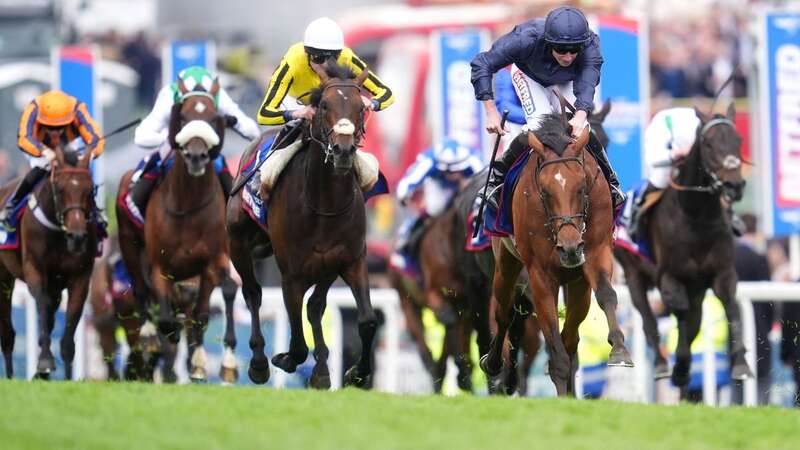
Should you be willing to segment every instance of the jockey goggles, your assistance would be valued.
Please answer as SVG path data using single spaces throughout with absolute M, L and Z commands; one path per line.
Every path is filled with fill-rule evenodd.
M 574 44 L 552 44 L 552 48 L 554 52 L 563 55 L 568 53 L 575 54 L 579 53 L 584 49 L 584 45 L 580 43 Z
M 317 49 L 306 47 L 305 49 L 311 61 L 316 64 L 322 64 L 331 59 L 336 60 L 340 54 L 342 50 L 327 50 Z

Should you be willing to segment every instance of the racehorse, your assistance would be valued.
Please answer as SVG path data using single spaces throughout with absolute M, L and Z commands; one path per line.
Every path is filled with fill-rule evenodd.
M 28 203 L 28 210 L 23 214 L 18 228 L 19 248 L 0 251 L 0 341 L 5 359 L 6 377 L 13 377 L 12 356 L 15 334 L 11 320 L 11 300 L 15 279 L 24 281 L 37 304 L 40 352 L 36 372 L 36 378 L 48 379 L 55 368 L 55 360 L 50 347 L 56 312 L 60 303 L 62 290 L 66 288 L 68 292 L 65 329 L 61 341 L 61 356 L 64 363 L 66 379 L 72 379 L 72 364 L 75 352 L 74 336 L 88 292 L 98 238 L 94 192 L 95 187 L 89 167 L 93 152 L 86 150 L 82 157 L 73 153 L 67 154 L 60 148 L 54 148 L 56 158 L 53 162 L 49 177 L 34 190 Z M 0 192 L 3 198 L 9 195 L 14 185 L 6 184 Z
M 175 103 L 171 112 L 168 138 L 174 157 L 173 167 L 164 175 L 150 197 L 146 209 L 146 219 L 143 233 L 126 214 L 123 201 L 117 201 L 117 214 L 119 225 L 120 246 L 125 264 L 129 268 L 133 289 L 140 315 L 148 315 L 144 308 L 149 302 L 151 290 L 157 300 L 159 333 L 174 345 L 180 338 L 181 324 L 174 313 L 178 308 L 190 321 L 191 325 L 187 330 L 189 350 L 192 361 L 191 379 L 198 381 L 206 380 L 206 358 L 203 339 L 209 313 L 209 297 L 212 290 L 228 272 L 228 240 L 225 231 L 225 197 L 213 169 L 213 162 L 221 151 L 226 121 L 218 112 L 214 99 L 219 91 L 219 81 L 215 80 L 209 92 L 195 90 L 190 92 L 181 80 L 177 84 L 183 100 Z M 196 276 L 200 277 L 196 301 L 176 303 L 174 283 Z M 128 336 L 132 351 L 132 362 L 143 369 L 137 331 Z M 126 192 L 132 175 L 131 170 L 122 177 L 119 192 Z
M 550 354 L 549 373 L 559 396 L 574 395 L 574 376 L 577 368 L 578 327 L 587 315 L 593 290 L 610 326 L 608 339 L 612 347 L 608 366 L 633 366 L 615 315 L 617 299 L 611 284 L 612 260 L 612 226 L 613 218 L 609 188 L 595 160 L 584 148 L 589 140 L 589 128 L 584 128 L 576 140 L 571 137 L 571 129 L 563 113 L 543 115 L 538 130 L 527 133 L 527 141 L 533 152 L 523 169 L 512 198 L 512 217 L 515 241 L 508 238 L 493 238 L 492 243 L 495 259 L 493 291 L 498 303 L 495 318 L 498 329 L 489 352 L 481 358 L 481 366 L 489 376 L 496 376 L 502 369 L 501 348 L 512 317 L 511 294 L 520 271 L 524 265 L 530 277 L 536 315 Z M 557 294 L 561 284 L 566 288 L 566 316 L 563 330 L 559 333 Z
M 370 302 L 366 261 L 366 217 L 363 197 L 354 168 L 355 151 L 363 135 L 365 109 L 361 96 L 361 85 L 370 72 L 366 69 L 356 78 L 347 68 L 330 64 L 323 70 L 315 67 L 322 84 L 310 94 L 309 103 L 317 109 L 314 119 L 304 126 L 302 147 L 284 169 L 274 187 L 269 194 L 267 220 L 270 241 L 281 273 L 284 303 L 289 316 L 291 331 L 290 350 L 273 356 L 272 363 L 290 374 L 307 359 L 308 349 L 303 334 L 301 313 L 304 293 L 313 284 L 315 288 L 308 302 L 308 319 L 311 324 L 315 343 L 314 357 L 316 362 L 308 385 L 325 390 L 331 386 L 327 361 L 328 351 L 323 338 L 321 324 L 329 288 L 339 275 L 350 287 L 357 304 L 359 333 L 362 343 L 362 353 L 358 363 L 345 372 L 345 384 L 365 387 L 370 385 L 372 369 L 370 355 L 378 323 Z M 251 333 L 250 344 L 253 354 L 248 371 L 251 381 L 264 384 L 269 379 L 269 366 L 264 351 L 264 340 L 260 326 L 261 289 L 254 275 L 251 245 L 266 242 L 266 236 L 242 210 L 240 194 L 228 204 L 228 230 L 231 242 L 231 258 L 243 281 L 243 293 L 251 314 Z M 241 160 L 246 161 L 249 156 L 247 151 Z
M 728 204 L 741 199 L 745 183 L 741 173 L 741 139 L 734 126 L 735 107 L 731 103 L 725 116 L 707 114 L 695 109 L 700 122 L 695 142 L 688 155 L 681 161 L 675 163 L 677 173 L 659 201 L 653 207 L 645 224 L 647 240 L 651 245 L 655 263 L 647 261 L 618 245 L 614 253 L 624 270 L 632 301 L 642 316 L 646 337 L 655 354 L 655 378 L 670 377 L 669 364 L 660 351 L 660 338 L 656 322 L 646 295 L 648 288 L 658 287 L 664 302 L 675 314 L 678 321 L 679 337 L 672 379 L 685 399 L 691 362 L 690 345 L 698 333 L 702 317 L 702 301 L 709 287 L 721 299 L 730 324 L 732 367 L 731 376 L 738 381 L 750 377 L 752 373 L 746 362 L 739 308 L 736 298 L 737 275 L 734 264 L 734 242 L 728 218 L 721 201 Z

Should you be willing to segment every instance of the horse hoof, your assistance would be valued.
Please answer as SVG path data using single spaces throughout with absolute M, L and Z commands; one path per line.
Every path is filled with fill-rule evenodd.
M 496 376 L 494 377 L 488 377 L 487 382 L 487 386 L 489 395 L 502 395 L 505 391 L 504 383 L 502 377 Z
M 55 371 L 55 360 L 51 357 L 47 357 L 43 358 L 40 358 L 37 364 L 37 374 L 49 374 Z
M 489 365 L 488 358 L 489 354 L 480 356 L 479 364 L 482 370 L 490 377 L 495 377 L 500 375 L 502 368 L 494 369 L 490 368 Z
M 49 381 L 50 379 L 50 373 L 38 372 L 34 375 L 33 379 L 38 380 Z
M 248 369 L 248 375 L 251 381 L 256 384 L 264 384 L 269 380 L 270 376 L 270 372 L 268 363 L 264 360 L 262 365 L 259 361 L 253 362 L 252 360 Z
M 363 376 L 358 374 L 358 366 L 354 366 L 346 371 L 344 379 L 344 385 L 349 388 L 350 386 L 365 389 L 369 389 L 371 382 L 371 373 Z
M 180 341 L 180 336 L 179 325 L 177 321 L 167 320 L 163 320 L 158 322 L 158 331 L 170 341 L 171 343 L 176 344 Z
M 205 367 L 193 366 L 191 370 L 190 377 L 191 381 L 197 383 L 205 383 L 207 380 L 207 375 Z
M 227 367 L 221 366 L 219 375 L 222 383 L 227 384 L 235 384 L 238 380 L 239 376 L 238 367 Z
M 654 370 L 654 379 L 657 380 L 669 378 L 671 375 L 671 371 L 667 362 L 665 361 L 661 363 L 656 363 Z
M 625 347 L 620 347 L 611 351 L 607 365 L 609 367 L 625 367 L 630 368 L 634 367 L 632 359 L 628 351 Z
M 327 390 L 331 388 L 331 381 L 329 373 L 317 373 L 312 371 L 311 376 L 309 380 L 309 386 L 315 389 L 322 390 Z
M 753 374 L 746 362 L 734 364 L 731 373 L 731 378 L 735 380 L 741 381 L 753 378 Z
M 291 353 L 286 352 L 275 355 L 272 359 L 272 364 L 279 368 L 288 373 L 294 373 L 296 370 L 298 364 L 290 354 Z

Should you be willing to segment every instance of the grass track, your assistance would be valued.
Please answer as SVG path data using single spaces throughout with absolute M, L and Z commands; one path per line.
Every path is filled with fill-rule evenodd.
M 353 390 L 332 392 L 278 391 L 265 388 L 202 386 L 158 386 L 129 383 L 84 383 L 0 381 L 0 449 L 101 449 L 122 448 L 207 449 L 218 448 L 243 449 L 472 449 L 493 450 L 546 448 L 562 450 L 571 449 L 611 450 L 634 449 L 800 449 L 800 412 L 774 408 L 712 408 L 688 405 L 670 407 L 600 401 L 469 397 L 399 396 Z

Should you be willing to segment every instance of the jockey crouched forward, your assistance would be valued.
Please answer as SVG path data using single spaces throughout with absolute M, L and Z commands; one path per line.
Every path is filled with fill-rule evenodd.
M 127 206 L 142 217 L 150 195 L 162 173 L 162 168 L 171 149 L 167 139 L 170 117 L 173 106 L 183 100 L 177 82 L 163 87 L 159 92 L 153 109 L 135 130 L 134 142 L 138 146 L 151 152 L 139 165 L 132 178 L 131 197 L 133 204 Z M 220 88 L 214 100 L 220 115 L 240 134 L 248 140 L 255 140 L 259 135 L 258 126 L 254 120 L 247 116 L 231 98 L 224 89 Z M 181 71 L 178 76 L 189 91 L 186 96 L 193 95 L 197 92 L 209 92 L 215 80 L 207 69 L 198 66 L 194 66 Z M 227 199 L 232 187 L 233 179 L 221 152 L 214 162 L 214 167 Z
M 104 151 L 105 140 L 101 139 L 102 131 L 89 114 L 86 104 L 58 90 L 53 90 L 36 97 L 24 110 L 19 123 L 18 146 L 25 154 L 32 168 L 19 183 L 14 191 L 8 198 L 0 213 L 0 225 L 7 231 L 15 231 L 11 220 L 14 211 L 19 204 L 49 172 L 56 155 L 53 148 L 59 147 L 65 149 L 78 138 L 82 139 L 86 147 L 86 151 L 91 151 L 94 159 Z M 105 222 L 101 214 L 95 214 L 101 233 L 105 233 Z
M 478 151 L 462 145 L 453 139 L 446 138 L 437 145 L 419 154 L 415 162 L 406 171 L 397 186 L 397 197 L 402 205 L 408 209 L 409 216 L 400 226 L 394 252 L 390 258 L 390 267 L 413 276 L 417 275 L 416 247 L 428 221 L 445 211 L 466 180 L 484 167 Z
M 537 130 L 541 115 L 560 111 L 559 100 L 549 88 L 554 85 L 569 102 L 574 102 L 576 112 L 570 120 L 573 135 L 577 136 L 587 124 L 587 116 L 594 108 L 593 98 L 600 79 L 600 70 L 603 62 L 598 35 L 590 30 L 586 18 L 580 10 L 567 6 L 554 9 L 544 18 L 534 19 L 516 26 L 511 32 L 499 38 L 488 51 L 479 53 L 472 61 L 472 81 L 476 98 L 484 103 L 486 118 L 486 128 L 490 133 L 506 134 L 500 126 L 500 117 L 493 99 L 492 76 L 503 67 L 511 66 L 511 78 L 521 103 L 527 124 L 527 131 Z M 502 155 L 494 163 L 489 182 L 486 202 L 496 209 L 498 205 L 499 192 L 506 175 L 514 161 L 528 149 L 526 136 L 522 135 L 515 139 Z M 620 189 L 617 177 L 597 136 L 592 132 L 586 149 L 593 155 L 610 185 L 613 206 L 615 210 L 624 203 L 625 195 Z
M 645 131 L 645 160 L 647 180 L 647 185 L 637 196 L 634 200 L 630 215 L 628 230 L 632 239 L 637 240 L 643 237 L 644 227 L 644 218 L 646 211 L 642 211 L 642 207 L 646 198 L 649 194 L 664 190 L 668 187 L 673 173 L 673 162 L 687 156 L 695 143 L 700 120 L 693 108 L 669 108 L 659 112 L 652 118 Z M 735 215 L 729 205 L 725 205 L 733 233 L 738 236 L 742 236 L 745 226 L 741 219 Z
M 357 76 L 369 68 L 350 48 L 344 46 L 343 31 L 334 21 L 324 16 L 311 22 L 305 30 L 303 41 L 296 43 L 290 47 L 273 74 L 257 117 L 259 125 L 282 126 L 281 130 L 272 142 L 269 152 L 285 147 L 295 141 L 301 134 L 303 120 L 309 121 L 314 117 L 315 108 L 309 105 L 300 105 L 298 101 L 320 85 L 321 81 L 312 65 L 319 70 L 328 64 L 338 64 L 349 68 Z M 362 87 L 371 94 L 371 98 L 361 96 L 366 110 L 381 111 L 396 101 L 391 91 L 371 70 Z

